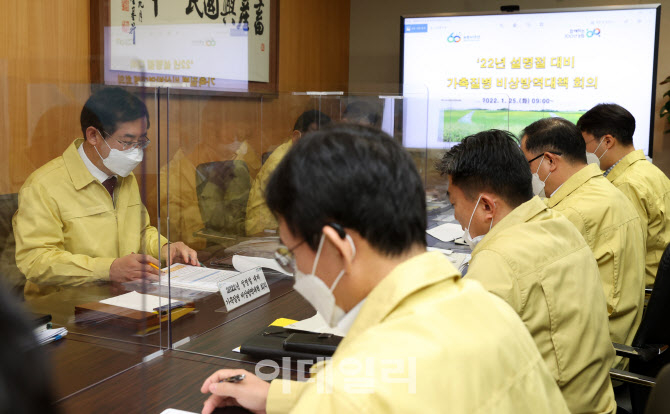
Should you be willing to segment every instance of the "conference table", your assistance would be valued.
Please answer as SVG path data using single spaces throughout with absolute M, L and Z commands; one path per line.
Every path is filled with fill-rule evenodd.
M 123 328 L 106 323 L 83 325 L 75 322 L 74 307 L 79 304 L 122 294 L 128 290 L 128 286 L 108 283 L 69 289 L 28 301 L 29 308 L 36 312 L 51 313 L 55 327 L 64 326 L 70 331 L 65 338 L 43 346 L 51 362 L 56 404 L 63 413 L 104 412 L 143 413 L 160 413 L 169 407 L 199 413 L 206 396 L 200 393 L 200 386 L 206 378 L 218 369 L 245 369 L 251 372 L 275 372 L 279 378 L 305 378 L 305 372 L 299 372 L 296 366 L 276 368 L 256 358 L 233 351 L 246 339 L 279 318 L 302 320 L 315 315 L 315 309 L 292 289 L 293 278 L 271 273 L 266 275 L 271 292 L 231 311 L 225 311 L 223 300 L 219 293 L 209 294 L 195 300 L 196 311 L 170 324 L 162 323 L 158 331 L 148 335 L 137 335 Z M 427 236 L 429 245 L 460 250 L 460 246 L 442 242 Z M 242 408 L 229 408 L 217 410 L 224 412 L 243 412 Z M 429 227 L 441 224 L 431 220 Z
M 115 327 L 93 326 L 89 332 L 86 327 L 68 324 L 69 333 L 64 339 L 43 346 L 51 360 L 57 405 L 66 413 L 95 412 L 162 412 L 166 407 L 199 412 L 205 397 L 199 391 L 201 383 L 218 368 L 240 368 L 254 372 L 258 359 L 233 351 L 248 337 L 280 317 L 299 320 L 313 316 L 315 311 L 292 287 L 292 281 L 286 277 L 269 284 L 272 292 L 228 313 L 215 312 L 215 308 L 222 306 L 223 300 L 217 292 L 196 303 L 197 314 L 174 322 L 177 348 L 159 343 L 167 331 L 144 337 L 121 334 L 121 330 Z M 297 371 L 280 372 L 282 378 L 296 378 Z M 64 315 L 60 314 L 54 325 L 58 326 Z

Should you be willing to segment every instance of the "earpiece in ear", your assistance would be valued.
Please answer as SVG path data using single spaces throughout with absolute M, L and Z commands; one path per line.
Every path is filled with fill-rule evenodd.
M 337 232 L 340 237 L 340 238 L 344 239 L 346 235 L 346 232 L 345 232 L 343 227 L 340 225 L 336 223 L 329 223 L 328 226 L 332 227 Z
M 356 248 L 353 240 L 350 235 L 346 234 L 345 230 L 344 229 L 340 224 L 334 223 L 329 223 L 328 226 L 332 227 L 337 232 L 340 237 L 347 240 L 350 244 L 352 249 L 352 261 L 355 256 L 356 254 Z

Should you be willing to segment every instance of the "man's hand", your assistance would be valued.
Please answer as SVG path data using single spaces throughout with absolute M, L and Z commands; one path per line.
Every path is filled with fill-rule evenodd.
M 164 258 L 169 266 L 175 262 L 187 264 L 195 266 L 199 266 L 199 264 L 196 251 L 190 248 L 182 242 L 166 243 L 161 249 L 161 257 Z M 171 248 L 168 255 L 168 245 Z
M 149 255 L 137 254 L 130 254 L 114 260 L 110 268 L 110 280 L 114 282 L 125 282 L 140 279 L 145 276 L 151 281 L 156 281 L 158 280 L 160 264 L 156 259 Z M 149 263 L 154 264 L 157 268 L 152 267 Z
M 204 394 L 209 393 L 213 394 L 205 401 L 202 414 L 211 414 L 217 407 L 236 406 L 241 406 L 255 413 L 265 413 L 266 409 L 266 403 L 270 385 L 256 376 L 244 370 L 236 369 L 232 370 L 224 369 L 216 372 L 207 379 L 202 386 L 200 391 Z M 238 383 L 219 382 L 231 376 L 244 374 L 245 378 Z

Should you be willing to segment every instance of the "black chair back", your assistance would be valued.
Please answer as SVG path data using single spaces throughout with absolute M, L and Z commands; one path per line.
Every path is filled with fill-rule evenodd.
M 249 171 L 246 162 L 239 160 L 227 160 L 200 164 L 196 169 L 196 190 L 201 216 L 207 231 L 217 233 L 221 235 L 240 236 L 245 236 L 245 228 L 246 210 L 251 183 Z
M 645 410 L 645 414 L 665 414 L 670 413 L 670 366 L 667 366 L 662 369 L 657 377 L 656 385 L 651 392 Z
M 15 256 L 16 246 L 13 232 L 12 219 L 18 208 L 18 193 L 0 195 L 0 277 L 10 289 L 19 299 L 23 299 L 23 289 L 26 282 L 25 276 L 21 273 L 16 265 Z
M 643 319 L 635 336 L 633 342 L 633 346 L 638 347 L 644 347 L 649 344 L 670 344 L 670 244 L 665 250 L 660 261 L 654 285 Z
M 660 261 L 653 289 L 645 312 L 639 328 L 634 338 L 632 346 L 641 348 L 641 358 L 631 358 L 629 370 L 634 373 L 656 378 L 661 369 L 670 363 L 670 348 L 658 355 L 658 348 L 663 345 L 670 345 L 670 244 L 665 250 Z M 638 414 L 642 413 L 649 397 L 650 389 L 644 386 L 630 385 L 630 391 L 633 414 Z

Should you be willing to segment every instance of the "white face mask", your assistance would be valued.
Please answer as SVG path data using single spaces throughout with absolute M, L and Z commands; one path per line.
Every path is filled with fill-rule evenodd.
M 593 153 L 586 151 L 586 156 L 587 164 L 596 164 L 600 169 L 600 159 L 605 155 L 608 150 L 607 148 L 604 153 L 599 157 L 595 154 L 604 140 L 604 136 L 598 145 L 596 149 Z
M 343 309 L 336 305 L 335 297 L 332 292 L 333 292 L 345 272 L 344 268 L 338 275 L 330 288 L 318 277 L 314 274 L 319 260 L 324 240 L 324 235 L 322 234 L 317 251 L 316 257 L 310 274 L 305 274 L 296 267 L 294 289 L 300 294 L 319 312 L 330 327 L 335 327 L 346 314 Z M 353 241 L 349 235 L 345 235 L 351 245 L 353 253 L 351 258 L 355 257 L 356 251 Z
M 544 181 L 541 180 L 538 173 L 542 163 L 545 157 L 543 156 L 536 172 L 532 174 L 532 189 L 534 194 L 539 196 L 544 199 L 546 196 L 544 189 L 545 188 L 545 184 L 551 173 L 548 174 Z
M 474 250 L 475 246 L 483 239 L 485 235 L 480 235 L 474 238 L 471 237 L 469 230 L 475 212 L 479 202 L 481 199 L 481 195 L 480 195 L 471 215 L 470 221 L 468 227 L 464 231 L 463 239 L 467 243 L 471 250 Z M 492 225 L 492 219 L 491 221 L 489 231 L 490 232 Z
M 126 177 L 142 162 L 143 156 L 143 149 L 135 148 L 124 151 L 120 151 L 116 149 L 111 148 L 105 139 L 103 139 L 106 145 L 110 148 L 110 152 L 107 158 L 102 158 L 96 146 L 95 148 L 103 162 L 104 166 L 114 173 L 122 177 Z

